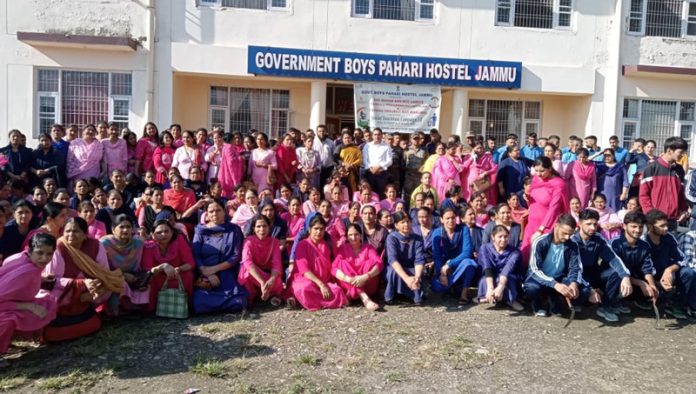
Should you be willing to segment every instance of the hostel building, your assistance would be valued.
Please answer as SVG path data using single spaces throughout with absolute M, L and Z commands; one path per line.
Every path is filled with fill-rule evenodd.
M 661 141 L 675 134 L 691 140 L 696 127 L 696 0 L 170 0 L 102 0 L 0 0 L 1 29 L 0 126 L 5 130 L 17 128 L 34 137 L 55 122 L 83 124 L 103 119 L 116 121 L 140 133 L 146 120 L 154 120 L 162 129 L 175 122 L 186 128 L 222 126 L 227 130 L 263 129 L 275 137 L 291 126 L 305 129 L 324 122 L 334 129 L 355 125 L 354 84 L 364 81 L 439 86 L 441 93 L 439 128 L 445 136 L 471 131 L 500 139 L 509 133 L 597 135 L 604 146 L 614 133 L 625 140 L 640 137 Z M 6 143 L 7 133 L 2 133 L 0 143 Z

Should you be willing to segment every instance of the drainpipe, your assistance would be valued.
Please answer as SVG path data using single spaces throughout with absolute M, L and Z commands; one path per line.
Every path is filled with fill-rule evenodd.
M 145 116 L 147 121 L 154 121 L 154 91 L 155 69 L 155 35 L 156 31 L 155 8 L 155 0 L 147 0 L 147 38 L 146 78 L 146 83 Z

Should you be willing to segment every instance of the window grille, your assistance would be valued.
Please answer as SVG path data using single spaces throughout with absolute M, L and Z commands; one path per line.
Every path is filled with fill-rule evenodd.
M 671 37 L 680 37 L 682 25 L 682 12 L 683 0 L 647 0 L 647 4 L 645 36 Z
M 546 29 L 552 29 L 556 28 L 561 29 L 570 28 L 572 23 L 573 4 L 573 0 L 497 0 L 496 21 L 497 25 L 508 25 L 518 27 Z
M 435 11 L 435 0 L 352 0 L 353 8 L 353 16 L 359 17 L 388 20 L 414 21 L 417 20 L 433 20 Z
M 683 102 L 663 100 L 643 100 L 626 98 L 624 102 L 623 121 L 623 146 L 629 148 L 635 138 L 640 138 L 656 141 L 658 152 L 662 150 L 666 139 L 673 136 L 680 136 L 689 142 L 692 140 L 692 134 L 696 128 L 696 102 Z
M 685 35 L 696 35 L 696 3 L 692 0 L 631 0 L 628 18 L 628 29 L 629 33 L 642 34 L 646 36 L 667 37 L 681 37 Z
M 469 127 L 471 131 L 486 137 L 493 137 L 498 141 L 504 141 L 508 134 L 515 134 L 522 138 L 523 131 L 525 135 L 533 132 L 538 134 L 540 132 L 541 114 L 541 102 L 530 101 L 526 102 L 520 101 L 488 100 L 473 99 L 469 101 Z
M 252 128 L 269 134 L 273 137 L 277 137 L 285 133 L 289 126 L 289 90 L 281 90 L 258 89 L 212 86 L 210 91 L 209 124 L 211 128 L 220 127 L 230 131 L 238 131 L 246 135 Z
M 198 0 L 198 6 L 209 6 L 231 8 L 252 9 L 261 10 L 288 9 L 288 0 Z
M 114 121 L 121 127 L 128 127 L 132 90 L 132 75 L 128 73 L 120 73 L 77 71 L 52 69 L 38 69 L 37 74 L 37 121 L 39 133 L 49 132 L 52 124 L 56 123 L 84 125 L 101 121 Z

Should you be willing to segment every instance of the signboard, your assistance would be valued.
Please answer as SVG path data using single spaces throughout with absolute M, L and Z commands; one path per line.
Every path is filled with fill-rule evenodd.
M 308 50 L 285 48 L 248 46 L 248 73 L 252 74 L 290 77 L 361 81 L 370 81 L 394 83 L 517 89 L 521 87 L 522 67 L 521 62 L 507 62 L 499 61 L 388 55 L 327 51 Z
M 356 127 L 379 127 L 385 132 L 412 133 L 416 131 L 422 131 L 426 132 L 432 128 L 438 128 L 440 112 L 441 90 L 439 86 L 386 84 L 380 83 L 355 83 L 354 87 L 355 105 L 355 119 Z

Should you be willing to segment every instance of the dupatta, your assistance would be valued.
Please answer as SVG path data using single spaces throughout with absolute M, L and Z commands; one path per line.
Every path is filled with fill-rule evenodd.
M 128 272 L 133 273 L 138 267 L 142 259 L 142 255 L 144 244 L 142 240 L 135 237 L 125 244 L 123 244 L 116 239 L 114 235 L 107 235 L 101 239 L 102 246 L 105 248 L 109 262 L 109 264 L 112 268 L 119 269 L 124 272 Z
M 77 268 L 88 276 L 98 279 L 102 282 L 104 287 L 110 291 L 120 293 L 124 291 L 124 278 L 121 270 L 117 269 L 112 271 L 106 269 L 100 266 L 96 261 L 80 250 L 67 243 L 62 236 L 58 241 L 59 246 L 62 246 L 69 254 L 73 262 L 77 267 Z

